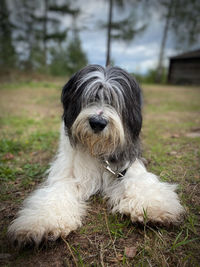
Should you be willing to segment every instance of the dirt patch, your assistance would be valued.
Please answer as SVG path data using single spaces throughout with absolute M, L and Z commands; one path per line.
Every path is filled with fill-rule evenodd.
M 43 88 L 40 90 L 39 88 L 35 89 L 31 88 L 21 88 L 16 90 L 0 90 L 0 98 L 1 116 L 5 114 L 12 114 L 16 116 L 25 115 L 30 117 L 39 118 L 43 118 L 49 116 L 58 116 L 61 114 L 61 110 L 60 95 L 61 91 L 54 89 Z M 46 97 L 47 101 L 44 101 Z M 48 100 L 51 99 L 51 101 Z
M 200 128 L 196 128 L 196 129 L 191 130 L 191 132 L 185 134 L 186 137 L 195 138 L 200 137 Z
M 91 205 L 82 227 L 68 236 L 65 240 L 61 238 L 55 242 L 42 243 L 38 249 L 31 247 L 18 251 L 10 246 L 8 240 L 3 239 L 4 245 L 4 250 L 9 251 L 9 256 L 0 258 L 2 264 L 6 264 L 18 266 L 62 266 L 80 266 L 82 262 L 88 266 L 100 266 L 100 263 L 110 266 L 119 266 L 122 264 L 125 248 L 138 245 L 143 239 L 143 234 L 139 227 L 136 232 L 131 231 L 136 227 L 131 223 L 124 231 L 126 238 L 113 236 L 111 241 L 105 221 L 105 216 L 110 216 L 106 210 L 106 204 L 99 196 L 91 199 Z M 14 214 L 13 209 L 16 213 L 16 208 L 7 208 L 6 212 L 4 208 L 4 221 L 7 217 L 6 223 L 12 219 Z M 127 217 L 121 218 L 116 216 L 117 222 L 123 224 L 128 218 Z
M 30 154 L 31 160 L 30 162 L 33 163 L 38 163 L 42 165 L 43 164 L 48 164 L 52 159 L 52 153 L 49 151 L 38 151 L 40 150 L 33 152 Z

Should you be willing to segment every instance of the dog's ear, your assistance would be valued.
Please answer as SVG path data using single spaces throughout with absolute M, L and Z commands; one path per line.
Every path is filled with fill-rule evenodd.
M 80 84 L 80 81 L 82 81 L 83 77 L 89 73 L 101 69 L 101 71 L 104 70 L 102 66 L 96 65 L 89 65 L 74 74 L 63 88 L 61 96 L 61 101 L 63 105 L 64 111 L 63 115 L 63 119 L 67 128 L 70 129 L 73 123 L 77 117 L 81 110 L 82 106 L 82 95 L 84 91 L 85 86 L 85 82 L 84 82 Z
M 134 139 L 138 137 L 141 130 L 142 124 L 142 110 L 141 112 L 142 106 L 142 92 L 139 85 L 133 76 L 129 74 L 127 74 L 131 90 L 126 94 L 124 96 L 126 107 L 127 108 L 123 111 L 126 113 L 125 116 L 127 125 L 129 129 L 132 134 L 132 136 Z
M 140 87 L 134 77 L 127 72 L 122 69 L 117 67 L 112 67 L 114 68 L 109 69 L 114 73 L 115 79 L 121 86 L 123 89 L 124 104 L 124 108 L 122 110 L 122 114 L 123 122 L 126 126 L 132 139 L 137 139 L 141 130 L 142 124 L 142 115 L 141 111 L 142 101 L 142 95 Z
M 63 114 L 63 118 L 65 125 L 68 129 L 70 129 L 73 123 L 80 112 L 81 108 L 81 90 L 77 90 L 78 82 L 80 78 L 79 72 L 76 72 L 65 85 L 62 90 L 61 99 L 61 103 L 62 101 L 64 111 Z

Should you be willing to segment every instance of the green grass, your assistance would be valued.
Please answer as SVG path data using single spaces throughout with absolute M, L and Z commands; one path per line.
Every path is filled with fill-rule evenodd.
M 42 81 L 38 81 L 26 80 L 28 81 L 15 82 L 5 83 L 1 85 L 0 90 L 6 89 L 8 90 L 12 89 L 13 90 L 20 89 L 24 87 L 26 87 L 30 88 L 34 90 L 37 90 L 38 87 L 41 87 L 51 89 L 55 89 L 55 83 Z
M 3 261 L 3 266 L 38 266 L 171 266 L 198 266 L 200 261 L 199 251 L 200 247 L 199 233 L 200 229 L 199 219 L 200 209 L 200 137 L 191 138 L 186 135 L 200 127 L 200 88 L 185 87 L 155 86 L 144 86 L 144 121 L 142 135 L 143 153 L 148 162 L 148 170 L 160 176 L 161 180 L 178 184 L 178 194 L 186 210 L 186 216 L 180 226 L 163 227 L 148 224 L 148 214 L 144 209 L 145 225 L 133 224 L 129 217 L 109 213 L 106 202 L 100 195 L 93 196 L 90 201 L 90 207 L 82 227 L 69 235 L 66 239 L 67 243 L 62 240 L 44 245 L 37 249 L 26 249 L 18 252 L 9 245 L 6 235 L 7 227 L 15 215 L 22 201 L 44 178 L 50 162 L 55 154 L 58 143 L 61 113 L 60 94 L 63 81 L 20 81 L 1 84 L 0 89 L 0 198 L 1 204 L 0 208 L 2 215 L 0 225 L 1 232 L 0 253 L 8 253 L 13 256 L 9 259 Z M 135 248 L 135 255 L 131 257 L 125 253 L 126 248 Z

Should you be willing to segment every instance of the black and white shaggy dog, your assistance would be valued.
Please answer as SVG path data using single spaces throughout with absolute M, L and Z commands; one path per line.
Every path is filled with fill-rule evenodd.
M 140 149 L 139 136 L 142 124 L 141 105 L 141 91 L 135 79 L 122 69 L 115 67 L 104 68 L 98 65 L 89 65 L 75 74 L 64 87 L 62 93 L 62 100 L 64 111 L 61 129 L 59 149 L 56 157 L 50 168 L 48 177 L 43 184 L 26 199 L 16 218 L 9 227 L 8 232 L 11 239 L 16 240 L 21 244 L 32 242 L 38 244 L 44 239 L 56 240 L 60 236 L 65 236 L 82 225 L 82 221 L 87 209 L 87 200 L 99 191 L 107 200 L 113 212 L 129 215 L 133 222 L 143 222 L 146 213 L 149 221 L 166 224 L 178 222 L 183 211 L 182 207 L 175 192 L 176 186 L 162 182 L 153 174 L 147 171 L 140 158 Z

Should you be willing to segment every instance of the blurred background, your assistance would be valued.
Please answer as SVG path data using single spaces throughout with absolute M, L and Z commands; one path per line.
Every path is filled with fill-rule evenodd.
M 145 82 L 162 83 L 168 82 L 175 83 L 200 84 L 200 0 L 194 0 L 106 0 L 30 0 L 1 0 L 0 7 L 0 75 L 4 75 L 14 70 L 25 72 L 36 72 L 59 76 L 68 76 L 89 63 L 94 63 L 102 65 L 111 64 L 119 66 L 136 75 L 139 81 Z

